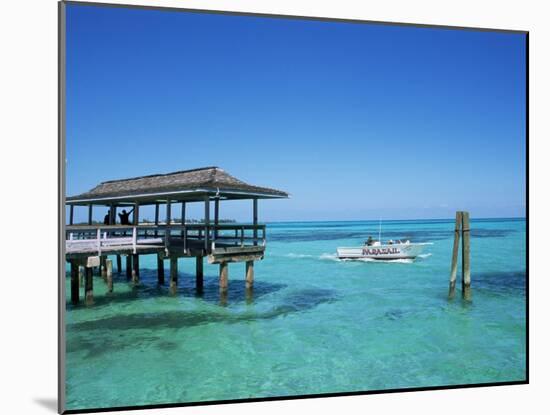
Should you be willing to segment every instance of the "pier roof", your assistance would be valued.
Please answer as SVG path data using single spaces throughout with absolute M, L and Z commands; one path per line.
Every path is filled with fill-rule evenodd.
M 204 167 L 195 169 L 116 180 L 106 181 L 101 183 L 89 191 L 78 195 L 71 196 L 66 198 L 66 203 L 70 205 L 103 204 L 116 203 L 114 204 L 137 203 L 144 205 L 162 202 L 167 200 L 176 201 L 202 201 L 206 196 L 213 197 L 217 196 L 223 199 L 246 199 L 289 198 L 288 193 L 271 188 L 251 185 L 240 180 L 229 174 L 219 167 Z

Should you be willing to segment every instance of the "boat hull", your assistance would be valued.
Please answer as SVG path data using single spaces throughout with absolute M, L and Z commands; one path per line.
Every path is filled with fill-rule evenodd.
M 363 259 L 386 260 L 409 259 L 413 259 L 422 253 L 423 249 L 426 244 L 398 244 L 373 246 L 353 247 L 347 247 L 337 248 L 337 255 L 339 259 Z

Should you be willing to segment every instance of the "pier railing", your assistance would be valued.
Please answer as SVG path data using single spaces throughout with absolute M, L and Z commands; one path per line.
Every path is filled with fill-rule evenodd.
M 140 246 L 155 246 L 169 248 L 174 245 L 182 247 L 185 252 L 192 247 L 202 247 L 206 253 L 211 253 L 218 247 L 242 247 L 255 246 L 264 247 L 266 243 L 266 225 L 242 224 L 220 224 L 216 225 L 172 223 L 168 224 L 110 225 L 66 225 L 66 253 L 73 253 L 86 251 L 99 255 L 106 251 L 127 250 L 131 249 L 134 254 Z

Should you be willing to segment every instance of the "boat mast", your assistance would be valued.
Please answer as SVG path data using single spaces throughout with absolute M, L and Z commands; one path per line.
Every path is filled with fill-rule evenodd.
M 380 244 L 382 243 L 381 238 L 381 218 L 379 218 L 379 237 L 378 242 L 379 240 Z

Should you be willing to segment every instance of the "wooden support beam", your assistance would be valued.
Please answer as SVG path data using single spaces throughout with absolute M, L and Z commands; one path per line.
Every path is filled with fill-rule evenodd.
M 88 207 L 88 225 L 91 225 L 92 223 L 92 212 L 93 206 L 91 203 Z
M 133 218 L 134 219 L 133 221 L 134 225 L 138 225 L 139 223 L 139 203 L 136 202 L 134 207 Z
M 256 225 L 258 224 L 258 200 L 259 199 L 255 198 L 253 200 L 253 224 Z M 253 237 L 256 239 L 258 236 L 257 229 L 254 229 L 253 232 Z M 254 245 L 257 245 L 257 241 L 255 239 L 254 241 Z
M 130 280 L 132 277 L 132 259 L 130 254 L 129 253 L 126 257 L 126 274 L 127 280 Z
M 94 302 L 93 297 L 93 272 L 92 267 L 86 267 L 85 280 L 85 304 L 88 305 L 93 305 Z
M 71 204 L 70 206 L 69 221 L 69 225 L 73 225 L 74 215 L 74 205 Z
M 122 255 L 118 255 L 117 253 L 116 258 L 117 272 L 119 275 L 122 271 L 121 256 Z
M 197 293 L 202 293 L 204 284 L 203 279 L 203 256 L 197 256 L 196 259 L 196 289 Z
M 171 255 L 170 260 L 170 292 L 174 295 L 177 291 L 178 277 L 178 261 L 177 257 Z
M 224 307 L 227 306 L 228 293 L 227 290 L 225 291 L 220 291 L 220 305 Z
M 171 210 L 172 202 L 169 200 L 167 200 L 166 209 L 166 220 L 165 241 L 165 245 L 166 251 L 169 251 L 170 241 L 171 232 L 170 229 L 171 219 L 172 221 Z
M 162 256 L 159 254 L 157 254 L 157 270 L 158 284 L 160 285 L 164 285 L 165 281 L 164 265 L 164 261 Z
M 113 273 L 112 260 L 110 259 L 106 259 L 106 272 L 107 290 L 109 293 L 113 292 Z
M 79 279 L 79 287 L 84 287 L 85 279 L 85 267 L 81 265 L 81 266 L 78 267 Z
M 448 295 L 449 299 L 453 299 L 455 292 L 456 280 L 458 264 L 458 253 L 460 238 L 460 231 L 462 224 L 462 212 L 456 212 L 454 239 L 452 255 L 451 270 L 450 276 L 449 291 Z
M 70 264 L 71 286 L 71 302 L 74 306 L 75 305 L 79 303 L 79 277 L 78 272 L 79 272 L 77 263 L 71 260 Z
M 219 209 L 220 201 L 219 197 L 216 197 L 214 200 L 214 224 L 216 227 L 219 223 Z M 218 232 L 216 228 L 214 231 L 214 239 L 217 239 L 218 235 Z
M 181 238 L 183 239 L 187 238 L 185 227 L 186 217 L 186 202 L 182 201 L 184 202 L 181 202 Z M 184 251 L 188 243 L 184 242 Z
M 139 283 L 139 255 L 137 254 L 133 254 L 132 257 L 132 271 L 131 273 L 132 277 L 132 281 L 135 285 Z
M 471 299 L 471 293 L 470 256 L 470 229 L 469 212 L 462 212 L 462 294 L 464 299 L 470 301 Z
M 102 256 L 100 260 L 100 274 L 102 278 L 103 278 L 106 283 L 107 280 L 107 275 L 106 262 L 107 260 L 105 256 Z
M 205 205 L 204 219 L 205 225 L 204 247 L 205 252 L 207 255 L 210 251 L 209 235 L 210 217 L 210 201 L 208 196 L 206 196 L 204 201 Z
M 226 262 L 222 262 L 221 264 L 220 262 L 219 275 L 219 288 L 220 292 L 227 292 L 228 288 L 228 263 Z
M 181 205 L 181 219 L 182 225 L 185 225 L 186 219 L 186 202 L 182 202 Z
M 248 290 L 252 288 L 253 287 L 254 279 L 254 261 L 247 261 L 246 264 L 246 289 Z
M 155 217 L 154 221 L 155 225 L 158 225 L 159 221 L 159 203 L 155 203 Z M 155 237 L 159 236 L 158 235 L 158 232 L 156 228 L 154 232 Z
M 170 225 L 172 217 L 171 216 L 171 210 L 172 202 L 169 200 L 167 200 L 166 207 L 166 225 Z

